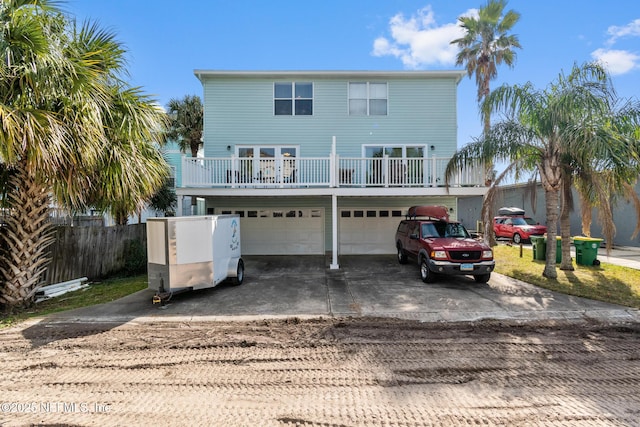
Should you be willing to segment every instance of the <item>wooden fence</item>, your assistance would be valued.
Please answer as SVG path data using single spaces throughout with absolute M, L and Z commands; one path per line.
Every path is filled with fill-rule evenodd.
M 60 226 L 56 228 L 56 240 L 51 246 L 52 261 L 45 275 L 44 285 L 52 284 L 87 276 L 91 280 L 102 278 L 123 271 L 127 265 L 127 256 L 131 257 L 130 250 L 132 245 L 136 246 L 134 242 L 138 242 L 138 255 L 146 257 L 146 224 L 131 224 L 133 225 L 106 227 L 96 227 L 92 226 L 80 227 Z

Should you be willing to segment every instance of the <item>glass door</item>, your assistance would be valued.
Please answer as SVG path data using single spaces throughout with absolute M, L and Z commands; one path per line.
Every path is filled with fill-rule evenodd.
M 240 174 L 250 180 L 245 182 L 263 183 L 261 184 L 289 183 L 296 182 L 297 170 L 297 165 L 296 161 L 297 153 L 297 147 L 262 146 L 238 147 L 239 169 Z
M 259 147 L 258 169 L 258 178 L 259 182 L 264 183 L 274 183 L 276 180 L 276 149 L 273 147 Z

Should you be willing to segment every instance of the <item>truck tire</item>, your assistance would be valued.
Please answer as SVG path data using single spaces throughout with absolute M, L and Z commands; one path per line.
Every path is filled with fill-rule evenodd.
M 407 262 L 407 255 L 405 251 L 403 249 L 401 244 L 398 244 L 397 249 L 397 258 L 399 263 L 402 264 L 406 264 Z
M 474 278 L 477 283 L 486 283 L 490 280 L 491 274 L 492 273 L 487 273 L 489 274 L 475 275 Z
M 420 263 L 420 272 L 421 280 L 425 283 L 432 283 L 435 279 L 435 273 L 431 272 L 429 268 L 428 261 L 426 257 L 422 257 Z
M 237 266 L 236 277 L 233 278 L 232 283 L 233 285 L 238 286 L 242 284 L 244 279 L 244 264 L 242 259 L 240 259 Z

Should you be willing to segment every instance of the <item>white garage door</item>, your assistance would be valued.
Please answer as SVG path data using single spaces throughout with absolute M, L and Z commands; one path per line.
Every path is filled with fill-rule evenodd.
M 303 254 L 324 254 L 324 208 L 295 208 L 262 209 L 221 209 L 220 213 L 231 213 L 240 214 L 242 255 L 280 255 Z
M 357 254 L 388 254 L 395 253 L 395 246 L 394 242 L 395 232 L 400 221 L 403 217 L 408 208 L 389 208 L 369 209 L 356 208 L 352 209 L 341 209 L 339 215 L 339 253 L 344 255 Z

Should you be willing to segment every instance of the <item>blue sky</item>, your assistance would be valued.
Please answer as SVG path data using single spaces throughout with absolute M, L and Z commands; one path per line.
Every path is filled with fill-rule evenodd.
M 63 9 L 81 21 L 89 19 L 114 32 L 127 49 L 131 83 L 152 95 L 164 106 L 172 98 L 180 98 L 187 94 L 202 95 L 202 87 L 193 73 L 193 69 L 250 70 L 455 70 L 455 51 L 448 41 L 461 35 L 456 19 L 485 4 L 484 0 L 326 0 L 319 1 L 281 0 L 171 0 L 68 0 Z M 537 88 L 544 88 L 563 71 L 568 72 L 574 63 L 582 63 L 596 59 L 606 62 L 620 97 L 640 99 L 640 2 L 633 0 L 510 0 L 506 7 L 521 13 L 521 18 L 514 28 L 523 48 L 518 50 L 515 68 L 501 67 L 492 85 L 533 83 Z M 462 146 L 480 133 L 481 127 L 477 106 L 475 81 L 465 77 L 458 87 L 458 145 Z

